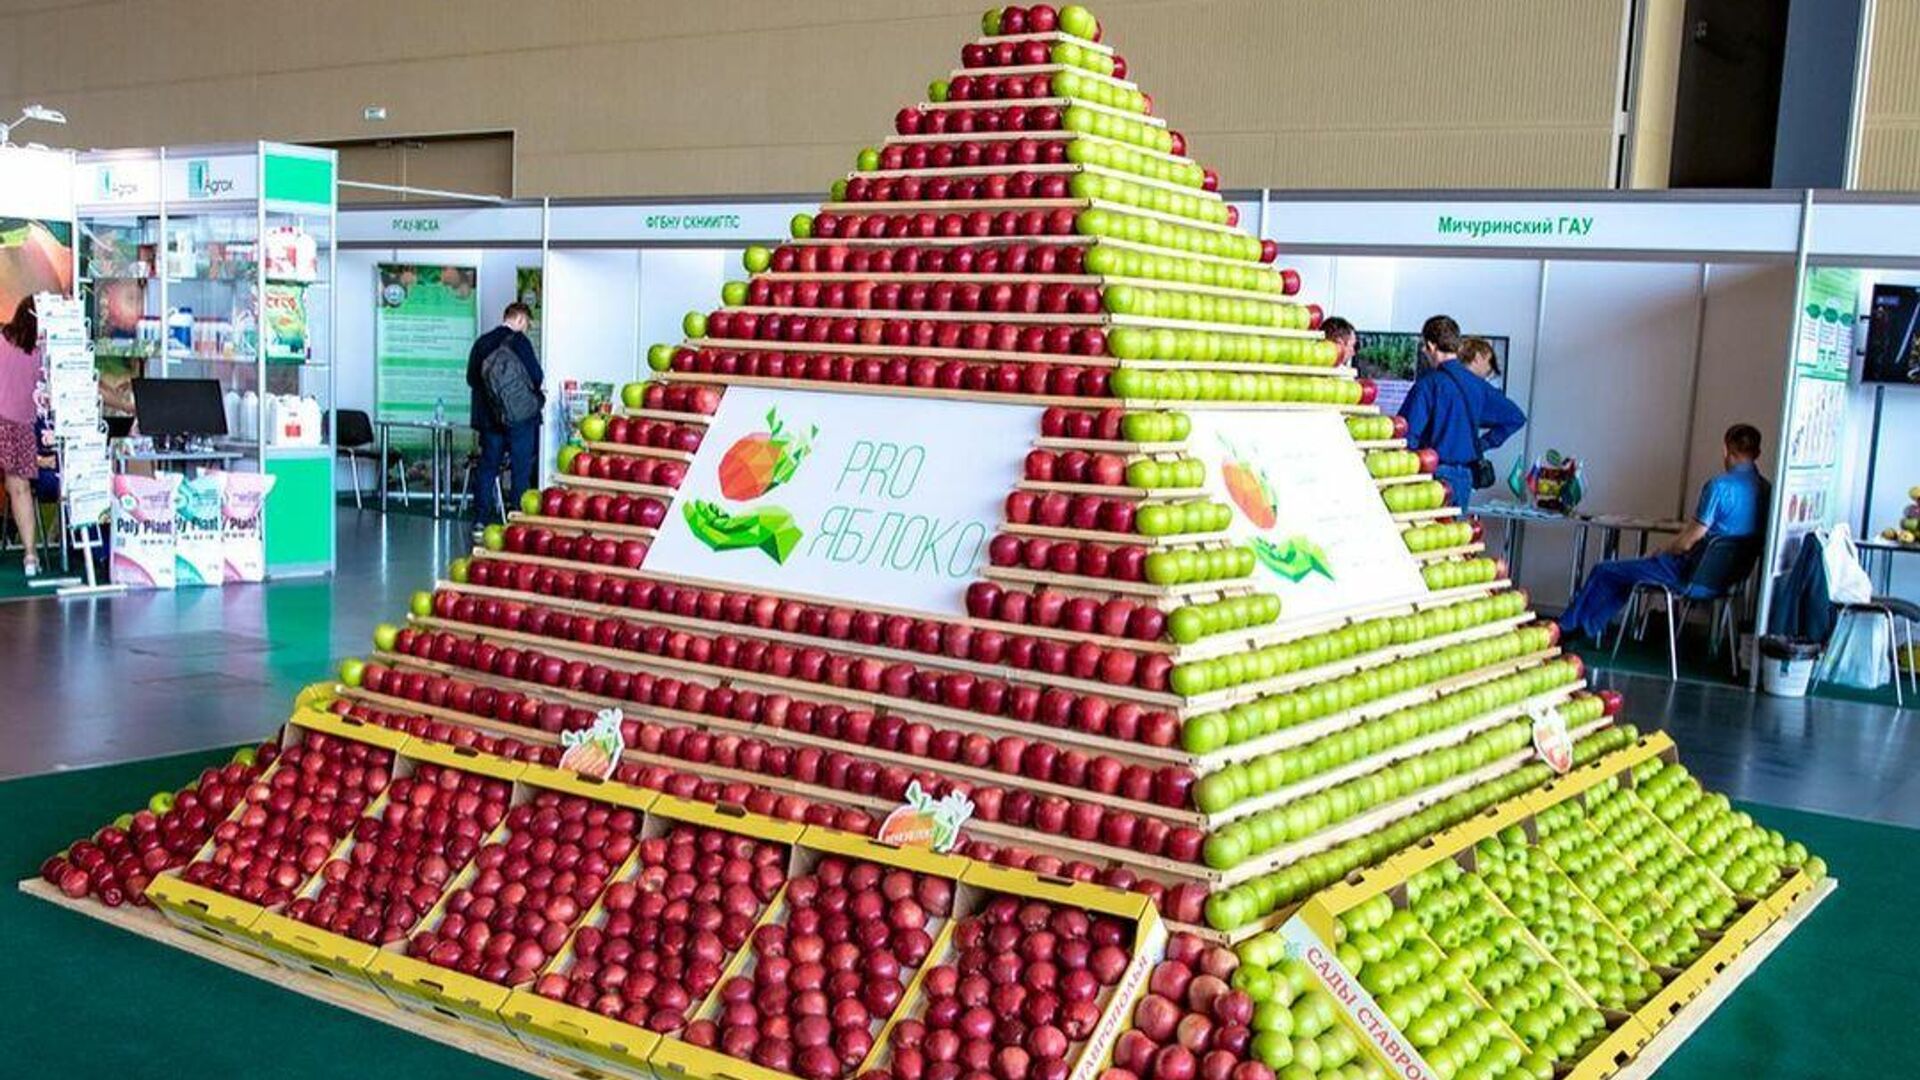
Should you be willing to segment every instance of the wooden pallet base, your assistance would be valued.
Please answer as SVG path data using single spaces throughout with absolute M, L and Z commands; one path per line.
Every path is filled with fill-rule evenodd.
M 92 900 L 72 900 L 41 879 L 28 879 L 18 886 L 23 893 L 126 931 L 355 1014 L 532 1075 L 553 1080 L 580 1080 L 581 1070 L 481 1034 L 477 1030 L 460 1027 L 396 1007 L 383 995 L 312 975 L 306 975 L 213 942 L 176 927 L 151 908 L 107 908 Z

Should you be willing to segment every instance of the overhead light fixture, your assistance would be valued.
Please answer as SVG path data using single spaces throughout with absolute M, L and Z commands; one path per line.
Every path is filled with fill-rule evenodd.
M 68 122 L 63 113 L 40 104 L 32 104 L 25 107 L 18 118 L 8 124 L 0 124 L 0 146 L 11 145 L 12 131 L 23 124 L 36 121 L 49 124 L 64 125 Z
M 370 122 L 386 121 L 388 115 L 386 107 L 378 105 L 372 105 L 364 108 L 363 113 L 363 120 Z

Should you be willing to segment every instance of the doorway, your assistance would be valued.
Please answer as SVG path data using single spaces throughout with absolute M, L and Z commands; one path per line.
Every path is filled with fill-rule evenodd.
M 1675 188 L 1764 188 L 1771 187 L 1788 25 L 1789 0 L 1687 0 L 1678 78 L 1669 184 Z
M 347 181 L 511 198 L 514 194 L 514 142 L 512 132 L 493 132 L 462 135 L 401 137 L 319 143 L 339 151 L 339 177 Z M 340 203 L 405 201 L 431 197 L 395 192 L 342 187 L 339 194 Z

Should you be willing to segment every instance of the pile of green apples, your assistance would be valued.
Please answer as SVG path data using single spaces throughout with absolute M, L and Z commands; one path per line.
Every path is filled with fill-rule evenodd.
M 1443 950 L 1425 933 L 1418 918 L 1409 910 L 1397 908 L 1384 893 L 1344 914 L 1335 925 L 1339 957 L 1436 1075 L 1446 1080 L 1490 1080 L 1494 1077 L 1532 1075 L 1522 1069 L 1527 1051 L 1492 1010 L 1474 996 L 1463 964 L 1449 963 Z
M 1529 940 L 1521 923 L 1503 910 L 1482 882 L 1448 859 L 1415 875 L 1407 884 L 1408 903 L 1421 925 L 1446 954 L 1446 964 L 1457 968 L 1529 1051 L 1521 1066 L 1525 1074 L 1544 1080 L 1553 1076 L 1556 1063 L 1575 1061 L 1606 1029 L 1605 1017 L 1592 1003 L 1581 998 L 1568 976 Z
M 1444 550 L 1461 547 L 1473 543 L 1473 523 L 1466 521 L 1428 523 L 1409 528 L 1402 535 L 1409 551 L 1415 553 Z
M 1115 78 L 1116 64 L 1113 55 L 1096 48 L 1088 48 L 1074 42 L 1056 42 L 1049 51 L 1050 62 L 1061 66 L 1077 68 L 1109 79 Z
M 1148 329 L 1122 326 L 1108 334 L 1108 352 L 1119 360 L 1156 360 L 1304 366 L 1327 366 L 1321 340 L 1298 337 L 1283 337 L 1241 334 L 1208 330 L 1158 328 Z M 1339 383 L 1352 385 L 1357 398 L 1358 380 L 1340 378 Z M 1317 377 L 1302 381 L 1327 382 Z M 1259 379 L 1273 379 L 1277 376 L 1259 375 Z M 1218 373 L 1207 373 L 1218 379 Z
M 1374 442 L 1391 440 L 1397 437 L 1395 418 L 1384 414 L 1350 416 L 1346 422 L 1351 437 L 1357 441 Z
M 1335 406 L 1359 404 L 1363 393 L 1359 380 L 1313 376 L 1209 371 L 1161 371 L 1122 367 L 1110 375 L 1110 391 L 1119 398 L 1158 401 L 1226 401 L 1304 403 Z M 1117 331 L 1109 337 L 1109 348 L 1116 353 L 1124 334 L 1169 335 L 1180 340 L 1163 349 L 1157 340 L 1138 357 L 1203 362 L 1215 360 L 1271 364 L 1302 364 L 1306 360 L 1291 355 L 1295 345 L 1313 345 L 1293 339 L 1246 337 L 1199 331 Z M 1204 354 L 1190 348 L 1189 339 L 1216 339 L 1254 346 L 1244 356 L 1224 355 L 1209 347 Z M 1435 499 L 1419 493 L 1405 509 L 1431 509 L 1444 503 L 1444 491 Z M 1412 491 L 1428 486 L 1415 484 L 1389 489 L 1388 494 Z M 1299 350 L 1304 356 L 1313 350 Z
M 1306 638 L 1278 643 L 1233 656 L 1176 665 L 1175 670 L 1199 668 L 1203 685 L 1239 685 L 1324 666 L 1356 656 L 1459 632 L 1523 614 L 1528 600 L 1524 592 L 1513 591 L 1462 601 L 1409 614 L 1365 620 Z M 1343 708 L 1336 704 L 1348 691 L 1333 688 L 1344 680 L 1357 680 L 1352 685 L 1365 691 L 1364 671 L 1288 693 L 1271 695 L 1189 719 L 1182 729 L 1183 746 L 1194 753 L 1208 753 L 1228 745 L 1235 745 Z M 1403 670 L 1391 662 L 1373 665 L 1368 670 L 1404 688 L 1430 681 L 1419 676 L 1432 661 L 1413 657 Z
M 1098 104 L 1114 110 L 1145 115 L 1147 101 L 1143 92 L 1115 81 L 1081 74 L 1073 71 L 1056 72 L 1051 78 L 1049 88 L 1053 96 Z M 1057 58 L 1070 49 L 1084 57 L 1101 55 L 1068 43 L 1060 43 L 1050 51 L 1055 63 L 1078 67 L 1083 66 Z
M 1447 504 L 1448 494 L 1445 485 L 1440 480 L 1390 486 L 1382 491 L 1382 500 L 1392 513 L 1404 513 L 1437 509 Z
M 1232 509 L 1225 504 L 1204 500 L 1141 503 L 1135 514 L 1134 533 L 1151 537 L 1223 532 L 1232 524 Z
M 1640 955 L 1656 966 L 1682 967 L 1694 960 L 1707 945 L 1695 928 L 1693 901 L 1687 894 L 1671 898 L 1658 888 L 1656 876 L 1639 868 L 1603 835 L 1589 826 L 1583 805 L 1572 799 L 1544 810 L 1536 819 L 1540 847 L 1572 882 L 1613 924 Z
M 1588 791 L 1586 809 L 1589 823 L 1638 868 L 1653 877 L 1655 888 L 1683 911 L 1697 930 L 1718 931 L 1739 912 L 1731 891 L 1708 870 L 1705 862 L 1680 843 L 1654 816 L 1651 810 L 1614 777 Z
M 1122 116 L 1082 105 L 1069 105 L 1062 118 L 1062 129 L 1079 134 L 1090 134 L 1164 154 L 1172 153 L 1175 144 L 1170 130 L 1165 127 L 1146 123 L 1132 117 Z
M 1183 441 L 1189 437 L 1191 430 L 1191 419 L 1186 413 L 1171 411 L 1139 410 L 1126 412 L 1121 418 L 1121 434 L 1125 440 L 1138 443 L 1167 443 Z
M 1283 955 L 1262 956 L 1263 963 L 1251 963 L 1244 957 L 1231 976 L 1231 987 L 1246 992 L 1254 1003 L 1249 1056 L 1272 1070 L 1279 1080 L 1385 1080 L 1387 1072 L 1364 1048 L 1352 1029 L 1340 1020 L 1338 1006 L 1306 963 L 1298 957 Z
M 1241 546 L 1231 546 L 1202 550 L 1189 549 L 1151 552 L 1145 557 L 1144 571 L 1146 582 L 1165 586 L 1244 579 L 1252 574 L 1257 562 L 1251 549 Z
M 1420 454 L 1408 449 L 1368 451 L 1365 455 L 1367 471 L 1374 479 L 1384 479 L 1415 475 L 1423 471 Z
M 1532 844 L 1519 826 L 1514 826 L 1476 846 L 1477 873 L 1503 905 L 1526 925 L 1537 940 L 1577 981 L 1590 998 L 1604 1008 L 1631 1011 L 1660 989 L 1662 980 L 1594 906 L 1561 874 L 1546 851 Z
M 1206 924 L 1221 931 L 1235 931 L 1292 905 L 1363 867 L 1368 866 L 1552 779 L 1553 771 L 1543 762 L 1530 762 L 1361 836 L 1304 857 L 1274 871 L 1214 893 L 1205 903 Z M 1640 734 L 1631 724 L 1604 728 L 1574 742 L 1574 764 L 1584 764 L 1631 744 Z M 1601 715 L 1600 702 L 1590 695 L 1579 697 L 1556 710 L 1572 730 Z M 1285 944 L 1273 934 L 1251 938 L 1241 950 L 1263 941 L 1270 950 L 1284 950 Z
M 1429 589 L 1442 590 L 1488 583 L 1498 579 L 1500 566 L 1495 559 L 1484 557 L 1476 557 L 1464 559 L 1455 559 L 1427 564 L 1420 569 L 1424 580 Z
M 1216 198 L 1207 198 L 1167 188 L 1089 172 L 1075 173 L 1068 183 L 1068 192 L 1073 198 L 1098 200 L 1216 225 L 1226 225 L 1230 206 Z M 1068 75 L 1064 77 L 1092 83 L 1077 76 Z
M 1126 212 L 1092 208 L 1076 214 L 1075 230 L 1079 235 L 1123 241 L 1176 251 L 1256 263 L 1262 254 L 1261 240 L 1248 234 L 1163 221 Z M 1069 126 L 1075 114 L 1097 117 L 1103 122 L 1137 127 L 1132 121 L 1085 109 L 1071 108 L 1067 113 Z M 1147 128 L 1149 132 L 1164 133 L 1163 129 Z M 1164 151 L 1164 147 L 1148 147 Z
M 1265 696 L 1224 711 L 1195 717 L 1186 725 L 1196 730 L 1182 742 L 1199 753 L 1259 738 L 1276 731 L 1286 729 L 1513 658 L 1544 650 L 1551 644 L 1552 630 L 1541 624 L 1394 661 L 1284 693 Z M 1169 682 L 1176 692 L 1191 696 L 1284 674 L 1274 653 L 1298 642 L 1236 655 L 1175 665 Z M 1379 627 L 1369 624 L 1367 641 L 1385 644 Z M 1432 711 L 1432 715 L 1466 719 L 1444 708 Z
M 1272 594 L 1256 593 L 1208 602 L 1182 605 L 1168 615 L 1168 634 L 1175 643 L 1185 645 L 1194 643 L 1206 637 L 1269 625 L 1279 618 L 1281 607 L 1280 597 Z
M 1490 764 L 1521 751 L 1532 742 L 1530 723 L 1520 721 L 1489 729 L 1464 740 L 1391 765 L 1235 821 L 1212 832 L 1203 845 L 1202 858 L 1209 867 L 1226 870 L 1285 845 L 1314 836 L 1328 828 Z
M 1816 881 L 1826 875 L 1825 861 L 1809 855 L 1805 847 L 1757 824 L 1747 813 L 1733 810 L 1725 794 L 1708 794 L 1682 766 L 1653 759 L 1636 768 L 1636 794 L 1692 851 L 1703 858 L 1709 870 L 1741 898 L 1755 899 L 1767 896 L 1778 886 L 1788 868 L 1797 868 Z
M 1304 305 L 1172 290 L 1109 284 L 1102 294 L 1103 308 L 1111 314 L 1299 330 L 1306 330 L 1311 320 L 1310 312 Z M 1081 180 L 1100 181 L 1110 186 L 1117 182 L 1083 174 L 1075 179 L 1076 188 Z
M 1180 457 L 1172 460 L 1141 459 L 1129 462 L 1124 471 L 1127 486 L 1144 489 L 1164 489 L 1197 488 L 1203 486 L 1206 480 L 1206 465 L 1197 458 Z
M 1149 253 L 1120 248 L 1111 244 L 1097 243 L 1086 251 L 1084 266 L 1088 274 L 1282 294 L 1287 291 L 1284 275 L 1270 267 L 1227 261 L 1201 260 L 1168 253 Z M 1087 140 L 1070 143 L 1067 153 L 1069 160 L 1120 168 L 1126 167 L 1113 163 L 1113 155 L 1139 153 Z M 1161 159 L 1147 158 L 1151 163 Z

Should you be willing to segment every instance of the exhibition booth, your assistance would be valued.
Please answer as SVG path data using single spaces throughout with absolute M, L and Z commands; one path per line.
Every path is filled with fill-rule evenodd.
M 75 153 L 0 149 L 0 298 L 8 312 L 26 295 L 40 298 L 45 368 L 39 414 L 42 456 L 41 499 L 59 512 L 50 538 L 71 570 L 63 539 L 84 550 L 106 545 L 113 582 L 132 587 L 168 587 L 333 571 L 333 449 L 324 419 L 332 405 L 334 152 L 274 143 Z

